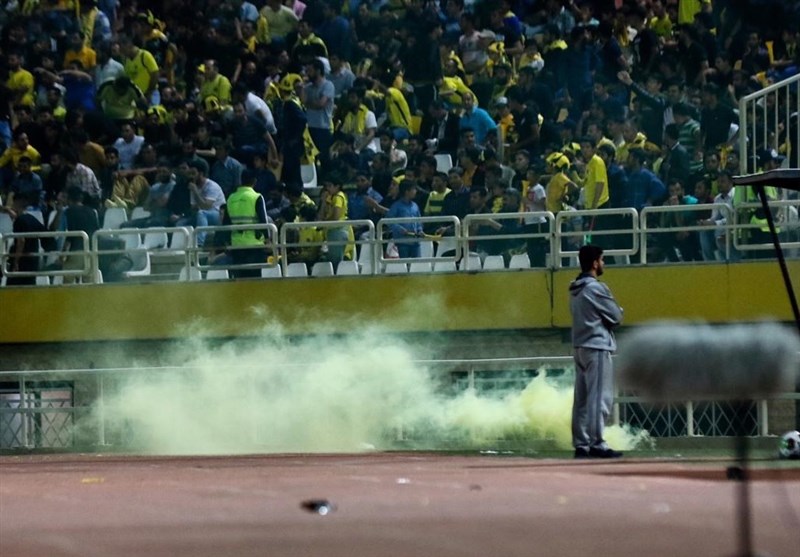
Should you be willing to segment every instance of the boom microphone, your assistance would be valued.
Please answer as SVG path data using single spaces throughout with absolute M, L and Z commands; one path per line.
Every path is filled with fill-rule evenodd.
M 637 329 L 621 339 L 617 365 L 621 384 L 654 401 L 702 399 L 720 399 L 751 400 L 780 392 L 793 391 L 800 366 L 800 340 L 791 330 L 776 323 L 722 326 L 681 322 L 657 322 Z

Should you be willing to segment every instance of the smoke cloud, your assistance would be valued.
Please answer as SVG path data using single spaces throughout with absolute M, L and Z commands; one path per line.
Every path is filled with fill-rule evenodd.
M 570 424 L 572 386 L 558 384 L 541 373 L 522 390 L 492 397 L 469 390 L 447 395 L 441 373 L 414 362 L 425 357 L 418 346 L 410 347 L 389 334 L 365 332 L 344 337 L 317 336 L 291 342 L 274 331 L 256 342 L 230 343 L 218 348 L 191 342 L 182 358 L 185 369 L 131 374 L 106 398 L 101 413 L 107 432 L 124 438 L 125 447 L 147 454 L 232 454 L 294 452 L 351 452 L 405 448 L 490 448 L 503 439 L 519 442 L 546 440 L 557 449 L 571 448 Z M 614 447 L 629 450 L 649 440 L 646 432 L 633 432 L 613 427 L 607 429 L 607 439 Z M 100 418 L 100 409 L 92 414 L 95 421 Z

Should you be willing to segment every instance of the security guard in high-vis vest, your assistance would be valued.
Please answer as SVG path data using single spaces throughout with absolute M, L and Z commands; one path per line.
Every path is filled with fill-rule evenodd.
M 266 224 L 269 222 L 263 197 L 253 189 L 255 178 L 254 172 L 248 169 L 243 172 L 242 183 L 228 198 L 226 213 L 223 220 L 223 224 L 242 225 Z M 229 252 L 231 262 L 235 265 L 266 263 L 268 254 L 265 243 L 263 230 L 246 229 L 230 231 Z M 260 268 L 254 269 L 231 269 L 231 275 L 235 277 L 260 277 Z
M 745 244 L 773 244 L 766 215 L 762 207 L 756 208 L 748 209 L 746 213 L 739 212 L 738 216 L 742 224 L 746 222 L 754 227 L 744 231 Z M 776 150 L 770 149 L 763 152 L 759 155 L 758 160 L 760 166 L 764 172 L 779 168 L 785 159 L 783 155 L 778 154 Z M 750 186 L 736 187 L 734 195 L 734 207 L 742 203 L 761 203 L 756 188 Z M 770 248 L 765 250 L 754 250 L 749 252 L 751 258 L 756 259 L 773 257 L 774 253 Z M 763 186 L 768 201 L 774 201 L 780 198 L 776 187 L 770 186 Z M 772 217 L 776 217 L 774 208 Z M 776 232 L 780 233 L 780 228 L 776 228 Z

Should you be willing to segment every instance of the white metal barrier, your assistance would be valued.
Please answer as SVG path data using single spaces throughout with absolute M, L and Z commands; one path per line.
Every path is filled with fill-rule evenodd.
M 88 235 L 83 231 L 51 231 L 46 232 L 24 233 L 8 233 L 0 236 L 0 265 L 4 277 L 61 277 L 79 278 L 91 276 L 94 268 L 93 263 L 93 256 Z M 39 259 L 39 271 L 22 271 L 13 269 L 13 261 L 16 257 L 16 253 L 11 253 L 11 246 L 18 240 L 24 241 L 27 239 L 43 240 L 50 239 L 59 247 L 55 250 L 47 251 L 40 249 L 35 253 L 22 253 L 19 257 L 35 257 Z M 83 248 L 78 250 L 62 251 L 62 246 L 69 239 L 82 241 Z M 62 259 L 68 257 L 80 262 L 80 266 L 73 268 L 74 264 L 65 270 L 60 263 Z M 47 265 L 48 259 L 54 263 Z
M 546 260 L 546 255 L 556 253 L 555 216 L 551 211 L 543 212 L 507 213 L 474 214 L 467 215 L 464 220 L 462 231 L 464 238 L 465 252 L 475 251 L 492 255 L 499 255 L 508 250 L 514 251 L 531 252 L 537 251 L 543 256 L 542 261 Z M 545 219 L 542 223 L 525 224 L 525 220 L 538 220 Z M 529 267 L 543 267 L 547 264 L 539 265 L 529 259 Z M 487 233 L 486 227 L 492 229 L 492 233 Z M 541 244 L 537 246 L 531 246 L 529 251 L 529 244 Z M 506 220 L 512 224 L 505 224 Z
M 412 262 L 429 263 L 433 264 L 445 262 L 457 263 L 465 252 L 462 237 L 462 223 L 454 216 L 440 216 L 438 217 L 404 218 L 384 218 L 379 221 L 376 228 L 377 238 L 377 261 L 382 269 L 387 262 L 407 263 Z M 434 253 L 412 258 L 399 257 L 395 258 L 385 256 L 390 241 L 397 245 L 405 245 L 418 244 L 423 241 L 430 241 L 435 243 Z M 440 225 L 437 231 L 447 229 L 444 234 L 422 234 L 411 237 L 395 238 L 392 230 L 392 226 L 400 226 L 417 222 L 423 230 L 426 224 Z M 452 255 L 445 255 L 452 251 Z
M 683 232 L 712 233 L 715 241 L 718 234 L 722 232 L 724 239 L 725 252 L 723 256 L 726 261 L 730 260 L 732 240 L 732 231 L 736 228 L 731 209 L 727 204 L 705 204 L 645 207 L 640 216 L 640 224 L 641 236 L 640 245 L 645 246 L 641 253 L 641 264 L 648 264 L 648 235 L 658 236 Z M 655 227 L 648 226 L 649 216 L 660 217 L 676 213 L 689 213 L 694 215 L 693 220 L 694 224 L 681 226 Z M 699 213 L 708 213 L 715 210 L 725 215 L 726 224 L 722 225 L 712 224 L 699 224 Z
M 640 244 L 640 217 L 636 210 L 631 208 L 562 211 L 556 214 L 553 267 L 562 268 L 564 258 L 576 258 L 580 247 L 589 236 L 596 244 L 603 245 L 603 240 L 597 241 L 594 238 L 615 238 L 623 242 L 626 236 L 630 236 L 630 247 L 604 249 L 605 256 L 628 257 L 639 252 Z M 606 228 L 603 217 L 618 217 L 630 223 L 630 229 L 622 229 Z M 642 251 L 646 251 L 646 246 L 642 246 Z
M 211 270 L 254 270 L 276 266 L 275 261 L 269 262 L 265 253 L 275 254 L 279 252 L 278 239 L 278 228 L 272 223 L 257 223 L 251 224 L 204 226 L 190 229 L 191 238 L 187 253 L 190 257 L 189 264 L 196 269 L 202 272 L 207 272 Z M 260 248 L 260 245 L 250 246 L 234 246 L 229 244 L 216 246 L 216 242 L 212 242 L 210 246 L 198 246 L 198 235 L 207 239 L 213 234 L 234 232 L 254 232 L 261 235 L 265 252 L 264 261 L 256 263 L 244 263 L 222 262 L 215 258 L 223 251 L 230 253 L 240 250 Z
M 782 248 L 790 250 L 800 248 L 800 239 L 794 235 L 800 228 L 800 222 L 797 218 L 797 212 L 800 207 L 800 200 L 786 200 L 770 201 L 769 206 L 773 211 L 775 218 L 775 225 L 778 230 Z M 748 231 L 757 230 L 766 225 L 751 222 L 750 218 L 754 212 L 763 210 L 760 202 L 739 203 L 735 208 L 733 216 L 737 232 L 734 236 L 734 246 L 739 252 L 754 251 L 772 251 L 774 247 L 771 241 L 764 243 L 753 243 L 747 241 Z
M 375 226 L 371 220 L 328 221 L 296 222 L 283 224 L 279 235 L 281 262 L 284 277 L 287 273 L 287 269 L 291 259 L 290 252 L 293 248 L 343 246 L 354 244 L 356 249 L 364 252 L 366 264 L 362 270 L 362 274 L 374 274 L 376 265 L 375 242 Z M 325 237 L 319 241 L 299 242 L 288 237 L 294 235 L 299 236 L 300 231 L 304 229 L 319 229 L 324 230 L 339 229 L 345 227 L 353 227 L 365 230 L 352 240 L 329 240 Z
M 650 264 L 648 249 L 666 233 L 724 234 L 724 246 L 718 246 L 722 260 L 734 262 L 745 252 L 770 251 L 772 244 L 748 242 L 748 233 L 759 226 L 742 217 L 760 209 L 760 203 L 738 204 L 733 211 L 725 204 L 646 207 L 640 214 L 632 208 L 563 211 L 559 213 L 508 213 L 468 215 L 462 221 L 452 216 L 391 219 L 381 219 L 376 226 L 371 220 L 285 223 L 279 231 L 274 224 L 165 228 L 99 229 L 80 252 L 46 252 L 38 254 L 41 259 L 64 255 L 83 257 L 84 265 L 78 269 L 60 269 L 55 266 L 17 273 L 9 268 L 10 248 L 15 238 L 63 239 L 69 237 L 87 238 L 83 232 L 50 232 L 0 235 L 0 263 L 8 276 L 58 277 L 63 276 L 87 276 L 98 271 L 102 257 L 126 254 L 134 263 L 133 269 L 124 274 L 126 278 L 151 275 L 150 258 L 177 267 L 199 275 L 201 270 L 273 269 L 280 264 L 284 278 L 296 248 L 350 245 L 354 244 L 360 253 L 343 274 L 370 275 L 397 271 L 398 264 L 419 273 L 441 270 L 480 271 L 484 260 L 493 257 L 491 270 L 538 267 L 556 269 L 577 258 L 579 246 L 590 240 L 604 247 L 606 255 L 614 258 L 614 264 L 628 264 L 630 256 L 640 255 L 639 264 Z M 263 234 L 266 255 L 263 262 L 235 264 L 229 260 L 213 261 L 217 255 L 251 247 L 219 246 L 219 250 L 195 247 L 197 235 L 238 230 L 256 230 Z M 770 205 L 778 215 L 777 221 L 788 258 L 800 255 L 800 200 L 770 201 Z M 663 217 L 672 213 L 701 213 L 714 209 L 724 215 L 726 223 L 721 225 L 694 223 L 684 226 L 659 226 Z M 391 238 L 390 227 L 417 221 L 421 226 L 441 225 L 449 230 L 447 235 L 425 234 L 421 237 Z M 320 238 L 314 241 L 300 242 L 298 236 L 304 229 L 324 230 L 343 226 L 359 228 L 362 232 L 347 240 Z M 420 242 L 425 248 L 418 258 L 397 259 L 386 255 L 386 247 L 391 242 L 397 244 Z M 549 262 L 542 265 L 528 260 L 528 242 L 543 242 Z M 519 244 L 500 255 L 491 255 L 486 247 L 492 241 Z M 160 278 L 174 279 L 177 273 L 168 266 Z M 545 223 L 523 226 L 526 219 L 545 218 Z M 493 225 L 501 229 L 504 222 L 513 222 L 505 231 L 487 230 Z M 526 258 L 524 265 L 513 258 Z M 482 260 L 480 265 L 475 264 L 477 256 Z M 121 244 L 113 247 L 111 239 Z M 493 260 L 503 258 L 502 265 Z
M 0 449 L 81 448 L 73 445 L 73 430 L 77 428 L 93 437 L 87 443 L 98 446 L 121 445 L 107 429 L 107 417 L 115 412 L 108 402 L 116 387 L 135 375 L 197 372 L 193 367 L 163 367 L 0 371 Z M 571 388 L 574 375 L 573 358 L 568 356 L 478 359 L 440 359 L 415 361 L 414 365 L 430 370 L 434 375 L 450 377 L 450 384 L 457 387 L 455 392 L 466 389 L 477 392 L 498 393 L 498 381 L 502 382 L 500 390 L 518 390 L 525 387 L 534 375 L 544 371 L 558 388 Z M 715 434 L 728 436 L 735 433 L 725 415 L 727 403 L 689 400 L 673 404 L 671 408 L 649 405 L 633 394 L 617 392 L 611 421 L 616 424 L 625 424 L 650 431 L 662 426 L 661 436 L 686 436 Z M 768 418 L 768 402 L 786 401 L 800 403 L 800 393 L 779 393 L 767 400 L 754 401 L 750 418 L 754 425 L 753 435 L 766 435 L 777 433 L 770 430 Z M 93 398 L 76 403 L 73 394 L 77 390 L 94 393 Z M 90 427 L 78 423 L 78 418 L 89 416 L 91 411 L 93 416 Z M 54 390 L 55 397 L 42 398 L 42 389 Z M 674 425 L 664 416 L 669 412 L 678 413 Z M 294 364 L 299 370 L 308 364 Z M 254 375 L 262 370 L 252 367 Z M 60 445 L 45 441 L 55 439 Z M 718 423 L 702 425 L 710 420 Z
M 738 140 L 740 159 L 740 173 L 743 175 L 756 172 L 757 156 L 765 149 L 777 149 L 783 144 L 789 147 L 788 166 L 795 168 L 800 167 L 798 156 L 800 149 L 800 97 L 797 93 L 798 84 L 800 84 L 800 74 L 798 74 L 743 97 L 739 101 L 739 121 Z

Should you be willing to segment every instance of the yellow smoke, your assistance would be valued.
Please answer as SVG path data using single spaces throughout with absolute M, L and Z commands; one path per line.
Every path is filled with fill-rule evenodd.
M 291 342 L 276 332 L 249 344 L 233 343 L 214 348 L 195 343 L 187 347 L 186 369 L 133 374 L 104 401 L 103 410 L 107 431 L 140 452 L 151 454 L 230 454 L 284 452 L 344 452 L 396 448 L 398 437 L 404 437 L 404 447 L 435 448 L 437 442 L 457 442 L 465 448 L 490 447 L 500 439 L 514 439 L 517 443 L 547 439 L 557 448 L 570 449 L 571 386 L 559 386 L 540 373 L 524 390 L 499 397 L 482 396 L 470 390 L 447 397 L 440 388 L 442 377 L 414 362 L 424 357 L 417 347 L 406 346 L 391 335 L 372 332 L 342 337 L 315 337 Z M 619 428 L 608 429 L 609 442 L 616 447 L 629 450 L 641 439 Z

